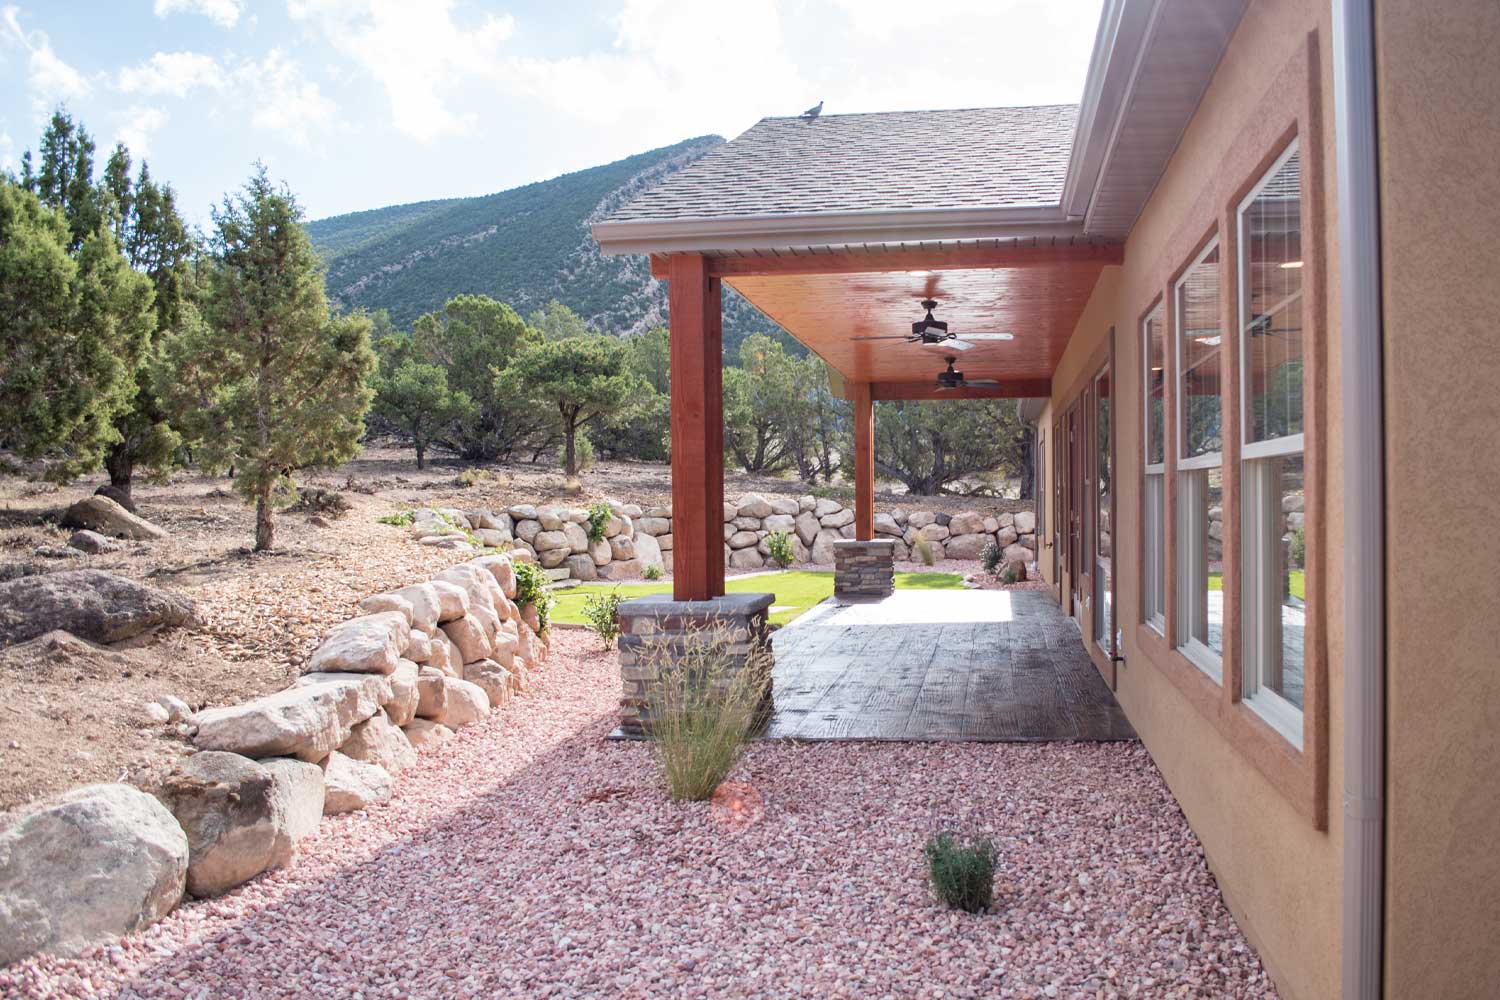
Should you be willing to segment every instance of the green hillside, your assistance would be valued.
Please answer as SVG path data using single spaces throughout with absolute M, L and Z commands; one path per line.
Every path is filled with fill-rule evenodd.
M 525 314 L 556 297 L 603 332 L 624 335 L 666 322 L 666 286 L 651 279 L 645 257 L 604 257 L 588 232 L 590 224 L 723 142 L 718 136 L 706 136 L 541 182 L 485 196 L 413 203 L 342 215 L 309 223 L 310 237 L 327 264 L 329 296 L 347 308 L 387 309 L 398 326 L 408 327 L 412 320 L 460 293 L 483 293 L 511 304 Z M 725 349 L 733 351 L 744 337 L 756 331 L 780 333 L 777 327 L 727 288 L 725 298 Z

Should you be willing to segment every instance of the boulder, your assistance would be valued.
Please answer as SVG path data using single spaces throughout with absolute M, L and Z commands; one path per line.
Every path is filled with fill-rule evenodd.
M 334 815 L 363 809 L 389 801 L 393 792 L 394 783 L 390 775 L 378 765 L 353 759 L 341 753 L 331 753 L 324 765 L 324 782 L 325 788 L 324 815 Z
M 339 748 L 338 752 L 355 760 L 376 764 L 393 776 L 417 761 L 415 752 L 400 728 L 382 711 L 354 727 L 348 740 Z
M 803 512 L 795 518 L 795 531 L 804 545 L 811 546 L 819 533 L 821 526 L 816 515 L 811 512 Z
M 581 581 L 592 581 L 598 579 L 598 567 L 591 556 L 584 554 L 575 554 L 570 556 L 565 560 L 565 564 L 568 569 L 570 578 Z
M 419 701 L 416 714 L 418 718 L 436 719 L 441 717 L 446 710 L 447 689 L 443 683 L 446 674 L 437 670 L 423 668 L 419 673 L 417 685 L 419 696 Z
M 820 526 L 827 528 L 839 528 L 853 523 L 855 517 L 854 510 L 844 508 L 819 518 Z
M 476 615 L 470 614 L 441 626 L 444 635 L 457 647 L 461 663 L 483 659 L 489 656 L 491 651 L 490 634 Z
M 365 598 L 360 603 L 360 609 L 367 614 L 377 614 L 385 612 L 394 612 L 403 615 L 409 627 L 412 622 L 414 611 L 411 602 L 404 597 L 394 594 L 380 594 Z
M 527 504 L 522 504 L 509 507 L 506 512 L 513 520 L 536 520 L 538 516 L 538 511 L 533 505 Z
M 747 493 L 740 497 L 736 505 L 737 515 L 744 516 L 762 518 L 774 513 L 771 504 L 758 494 L 752 493 Z
M 429 658 L 426 665 L 435 669 L 441 673 L 457 676 L 462 662 L 461 655 L 454 644 L 443 631 L 439 630 L 432 635 L 432 654 Z
M 956 536 L 960 535 L 979 534 L 984 532 L 984 516 L 975 512 L 961 512 L 951 518 L 947 526 L 951 535 Z
M 516 592 L 516 581 L 513 561 L 509 555 L 490 555 L 474 560 L 472 564 L 489 572 L 495 580 L 505 598 L 513 599 Z
M 538 562 L 545 569 L 555 569 L 564 565 L 572 554 L 568 547 L 563 547 L 538 553 Z M 567 579 L 566 569 L 564 570 L 561 579 Z M 560 577 L 552 577 L 557 580 Z
M 65 512 L 60 523 L 65 528 L 90 530 L 106 536 L 139 540 L 154 540 L 168 537 L 167 531 L 135 515 L 107 496 L 95 495 L 73 503 Z
M 625 517 L 633 518 L 637 518 L 641 517 L 643 513 L 642 509 L 639 505 L 627 503 L 621 505 L 617 513 Z
M 612 538 L 605 538 L 595 542 L 590 542 L 587 555 L 595 567 L 601 567 L 609 563 L 612 558 Z
M 950 537 L 944 544 L 945 556 L 951 559 L 978 559 L 987 545 L 993 544 L 993 540 L 989 536 L 982 534 L 964 534 Z
M 834 560 L 834 550 L 833 543 L 841 538 L 837 531 L 830 529 L 819 529 L 810 548 L 810 559 L 815 564 L 832 564 Z
M 566 533 L 560 529 L 540 531 L 531 541 L 539 556 L 551 551 L 570 549 L 570 542 Z
M 648 535 L 657 536 L 668 533 L 672 530 L 672 523 L 669 518 L 647 515 L 637 522 L 637 536 L 643 533 Z
M 805 495 L 797 497 L 800 512 L 811 512 L 815 510 L 817 499 L 810 495 Z
M 464 536 L 456 534 L 451 535 L 431 536 L 420 539 L 419 544 L 432 548 L 437 548 L 457 551 L 470 552 L 476 551 Z
M 950 535 L 949 528 L 936 523 L 931 523 L 919 528 L 917 533 L 919 538 L 932 542 L 940 542 L 946 540 Z
M 993 535 L 997 533 L 1000 527 L 998 519 L 994 517 L 984 517 L 982 531 L 987 534 Z
M 566 512 L 553 508 L 538 509 L 537 518 L 544 531 L 559 531 L 567 521 Z
M 648 535 L 639 535 L 634 539 L 635 545 L 636 558 L 643 568 L 648 566 L 655 565 L 659 567 L 663 566 L 662 550 L 656 539 Z
M 763 529 L 768 532 L 791 532 L 795 530 L 796 524 L 796 516 L 780 513 L 775 513 L 763 519 Z
M 0 648 L 22 642 L 54 630 L 62 630 L 80 638 L 101 643 L 115 643 L 158 628 L 197 624 L 194 602 L 111 573 L 88 569 L 22 576 L 0 584 Z
M 743 515 L 734 518 L 730 523 L 736 530 L 745 530 L 758 531 L 762 529 L 764 521 L 760 518 Z
M 96 487 L 95 495 L 108 498 L 118 504 L 129 513 L 136 514 L 138 510 L 130 494 L 125 490 L 108 483 Z
M 874 517 L 874 530 L 876 534 L 896 537 L 900 537 L 904 531 L 891 514 L 877 513 Z
M 434 719 L 444 725 L 455 730 L 484 719 L 490 712 L 490 703 L 484 690 L 472 682 L 446 676 L 442 681 L 446 690 L 443 711 Z
M 512 532 L 495 529 L 478 528 L 473 533 L 482 546 L 489 548 L 498 548 L 513 540 Z
M 753 548 L 758 542 L 760 537 L 757 532 L 750 530 L 740 530 L 735 532 L 727 539 L 729 546 L 733 549 L 740 549 Z
M 936 522 L 936 516 L 933 512 L 927 511 L 914 511 L 907 517 L 907 524 L 909 528 L 918 529 L 932 524 Z
M 729 558 L 727 566 L 738 569 L 759 569 L 765 565 L 765 559 L 754 547 L 733 550 Z
M 636 545 L 632 538 L 624 536 L 617 536 L 608 540 L 612 561 L 617 560 L 630 560 L 636 558 Z
M 582 554 L 588 551 L 590 544 L 590 540 L 587 532 L 580 524 L 570 521 L 563 526 L 562 531 L 567 540 L 568 547 L 573 554 Z
M 1015 544 L 1019 537 L 1013 526 L 1007 526 L 999 529 L 996 535 L 997 544 L 1003 548 Z
M 234 753 L 208 751 L 191 755 L 163 784 L 161 797 L 187 835 L 190 851 L 186 886 L 188 893 L 200 898 L 221 895 L 268 869 L 285 866 L 293 856 L 294 841 L 288 828 L 290 802 L 287 785 L 278 786 L 271 771 L 253 760 Z
M 777 498 L 771 500 L 770 504 L 773 514 L 789 516 L 795 518 L 801 511 L 801 506 L 797 500 L 790 498 Z
M 854 525 L 851 523 L 841 526 L 838 530 L 840 536 L 845 539 L 854 539 L 857 532 Z
M 287 806 L 285 830 L 295 853 L 296 845 L 307 836 L 316 831 L 324 811 L 325 790 L 323 769 L 317 764 L 290 758 L 266 758 L 258 762 L 270 773 L 278 788 L 278 795 L 285 799 Z
M 1034 511 L 1026 510 L 1015 512 L 1014 522 L 1014 526 L 1018 534 L 1025 534 L 1034 533 L 1036 528 L 1036 515 Z
M 432 641 L 429 633 L 416 629 L 412 629 L 406 651 L 403 655 L 405 659 L 418 664 L 425 663 L 430 659 L 432 652 Z
M 463 617 L 469 610 L 469 596 L 464 588 L 450 582 L 436 580 L 427 585 L 434 589 L 439 601 L 439 610 L 438 619 L 439 623 L 451 621 Z
M 303 667 L 304 673 L 329 672 L 390 674 L 396 669 L 397 662 L 409 644 L 411 627 L 407 616 L 397 611 L 384 611 L 349 620 L 337 627 L 329 634 Z
M 411 627 L 430 634 L 435 628 L 441 615 L 441 601 L 439 593 L 429 584 L 424 583 L 407 586 L 393 592 L 389 595 L 404 600 L 412 607 Z
M 354 725 L 370 717 L 389 696 L 389 681 L 380 675 L 350 675 L 316 674 L 302 678 L 296 686 L 243 704 L 200 711 L 192 718 L 197 730 L 192 742 L 201 750 L 222 750 L 250 757 L 291 756 L 318 762 L 343 743 Z
M 638 578 L 642 576 L 644 567 L 640 559 L 616 559 L 605 566 L 598 568 L 598 575 L 600 579 L 611 580 L 621 580 Z
M 835 500 L 827 498 L 820 498 L 815 500 L 811 510 L 820 519 L 835 513 L 844 508 L 841 503 Z
M 663 535 L 655 536 L 657 544 L 660 550 L 664 552 L 670 552 L 674 547 L 674 538 L 671 532 Z
M 1002 560 L 1006 563 L 1017 562 L 1026 563 L 1036 558 L 1031 550 L 1019 545 L 1012 544 L 1004 547 L 1002 553 Z
M 517 521 L 514 534 L 518 540 L 534 548 L 535 537 L 543 531 L 540 522 L 534 519 Z
M 403 729 L 413 747 L 419 749 L 428 745 L 435 745 L 453 736 L 453 731 L 447 727 L 428 719 L 418 718 L 410 723 Z
M 738 514 L 738 504 L 730 501 L 724 501 L 722 504 L 722 515 L 721 520 L 726 523 L 731 522 Z
M 499 662 L 493 659 L 487 659 L 463 665 L 463 680 L 482 688 L 492 708 L 502 706 L 508 702 L 516 682 L 509 670 Z
M 71 957 L 91 946 L 116 939 L 158 921 L 176 906 L 184 892 L 189 860 L 188 838 L 166 807 L 154 797 L 126 784 L 102 784 L 78 788 L 0 818 L 0 967 L 40 951 Z
M 76 531 L 69 537 L 67 545 L 74 549 L 87 554 L 103 554 L 118 551 L 119 545 L 105 536 L 95 531 L 85 529 Z
M 414 717 L 419 699 L 417 684 L 420 668 L 418 664 L 408 659 L 402 659 L 399 664 L 396 671 L 389 675 L 391 684 L 391 697 L 384 703 L 383 707 L 386 713 L 397 726 L 404 725 Z
M 945 512 L 940 511 L 934 515 L 935 523 L 944 527 L 948 527 L 952 519 L 952 516 Z

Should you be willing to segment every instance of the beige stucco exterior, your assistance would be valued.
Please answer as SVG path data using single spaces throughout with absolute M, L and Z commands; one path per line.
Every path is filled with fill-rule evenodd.
M 1387 983 L 1389 997 L 1492 998 L 1500 994 L 1500 867 L 1496 847 L 1500 818 L 1500 679 L 1493 625 L 1500 617 L 1500 539 L 1494 531 L 1500 506 L 1500 337 L 1500 56 L 1500 6 L 1491 0 L 1449 0 L 1443 3 L 1377 2 L 1377 70 L 1380 123 L 1388 538 L 1392 539 L 1388 578 L 1388 749 Z
M 1142 421 L 1140 320 L 1232 201 L 1231 191 L 1249 183 L 1284 141 L 1278 125 L 1262 115 L 1265 99 L 1287 64 L 1311 47 L 1316 56 L 1309 84 L 1322 110 L 1321 142 L 1314 151 L 1303 136 L 1304 156 L 1322 155 L 1324 261 L 1336 261 L 1330 6 L 1314 0 L 1252 1 L 1167 169 L 1128 238 L 1124 264 L 1102 277 L 1054 378 L 1054 400 L 1039 422 L 1051 439 L 1054 417 L 1065 409 L 1114 326 L 1116 371 L 1113 414 L 1116 455 L 1113 542 L 1125 663 L 1117 669 L 1117 695 L 1201 839 L 1228 903 L 1271 971 L 1283 995 L 1294 1000 L 1320 1000 L 1339 995 L 1341 854 L 1339 809 L 1326 808 L 1327 828 L 1322 830 L 1163 672 L 1137 639 L 1141 614 L 1139 582 Z M 1325 601 L 1329 674 L 1328 787 L 1337 791 L 1342 782 L 1341 731 L 1341 523 L 1337 279 L 1330 265 L 1324 269 L 1322 321 L 1326 383 L 1324 538 L 1327 574 L 1318 599 Z M 1048 506 L 1047 525 L 1059 528 L 1050 484 L 1053 454 L 1049 443 L 1043 497 Z M 1257 148 L 1250 159 L 1226 163 L 1231 151 Z M 1050 574 L 1052 554 L 1044 549 L 1039 562 Z

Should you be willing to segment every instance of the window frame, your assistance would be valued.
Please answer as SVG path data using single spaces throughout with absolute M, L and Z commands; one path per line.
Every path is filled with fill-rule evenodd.
M 1150 603 L 1156 603 L 1155 614 L 1147 614 L 1148 602 L 1143 599 L 1141 622 L 1161 636 L 1166 636 L 1167 576 L 1167 532 L 1169 527 L 1166 518 L 1169 395 L 1166 303 L 1158 296 L 1140 321 L 1142 404 L 1142 522 L 1141 541 L 1142 595 L 1150 594 Z M 1162 422 L 1160 437 L 1162 462 L 1151 463 L 1152 429 L 1152 326 L 1153 321 L 1159 325 L 1161 334 Z M 1153 546 L 1149 527 L 1151 515 L 1146 498 L 1151 495 L 1151 481 L 1154 476 L 1159 482 L 1160 508 L 1154 524 L 1156 535 Z M 1156 580 L 1150 571 L 1154 565 Z M 1158 578 L 1160 583 L 1159 589 L 1154 586 Z

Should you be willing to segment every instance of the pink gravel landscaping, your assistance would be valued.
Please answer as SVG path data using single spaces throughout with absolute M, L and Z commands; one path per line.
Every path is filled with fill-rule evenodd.
M 539 997 L 869 997 L 1275 997 L 1270 981 L 1222 902 L 1197 841 L 1140 744 L 755 744 L 734 777 L 737 794 L 730 804 L 670 804 L 661 789 L 647 745 L 606 741 L 619 688 L 616 667 L 591 634 L 562 632 L 530 695 L 429 752 L 402 779 L 391 805 L 326 821 L 289 870 L 271 873 L 220 899 L 188 904 L 149 930 L 77 960 L 30 960 L 0 971 L 0 995 L 23 997 L 316 998 Z M 995 913 L 973 917 L 942 909 L 925 885 L 921 846 L 943 828 L 988 835 L 1000 850 Z

